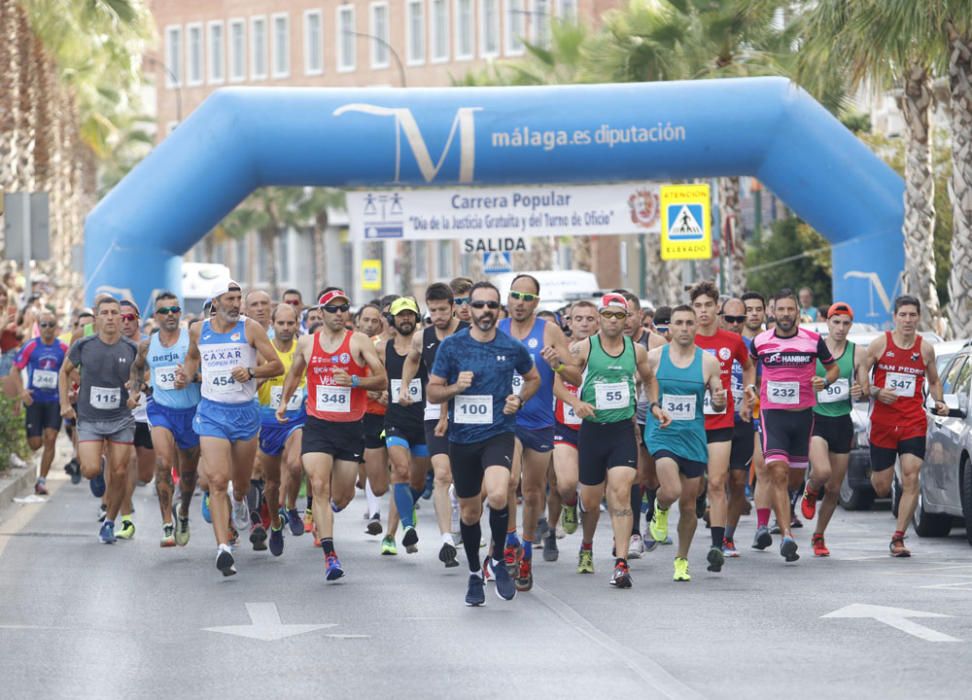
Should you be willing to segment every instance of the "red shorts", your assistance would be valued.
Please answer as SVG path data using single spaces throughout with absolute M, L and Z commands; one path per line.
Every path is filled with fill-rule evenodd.
M 911 421 L 901 424 L 890 425 L 872 421 L 869 436 L 869 441 L 872 446 L 890 449 L 896 449 L 899 443 L 906 440 L 925 437 L 927 430 L 927 420 L 922 414 L 921 421 Z

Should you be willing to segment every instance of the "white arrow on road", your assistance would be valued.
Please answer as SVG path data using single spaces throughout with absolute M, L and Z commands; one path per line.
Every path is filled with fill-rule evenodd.
M 337 626 L 336 624 L 282 624 L 275 602 L 267 603 L 245 603 L 251 621 L 251 625 L 241 625 L 204 628 L 204 631 L 233 635 L 265 641 L 275 641 L 310 632 Z
M 937 613 L 920 611 L 902 608 L 862 604 L 852 604 L 822 616 L 822 618 L 871 618 L 918 638 L 931 642 L 960 642 L 961 640 L 912 621 L 908 618 L 946 618 L 952 616 Z

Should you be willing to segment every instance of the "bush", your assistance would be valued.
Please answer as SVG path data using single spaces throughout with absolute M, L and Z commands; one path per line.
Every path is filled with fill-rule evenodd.
M 25 460 L 29 458 L 30 452 L 27 445 L 24 424 L 24 413 L 22 408 L 20 414 L 14 414 L 14 401 L 0 394 L 0 471 L 8 468 L 11 454 L 15 453 Z

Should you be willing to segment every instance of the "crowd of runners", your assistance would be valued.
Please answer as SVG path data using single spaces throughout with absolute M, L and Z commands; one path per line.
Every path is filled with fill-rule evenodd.
M 487 580 L 505 601 L 534 586 L 536 547 L 545 562 L 558 560 L 561 538 L 578 535 L 577 573 L 595 573 L 594 535 L 603 511 L 613 532 L 609 585 L 631 588 L 629 561 L 674 544 L 673 580 L 690 582 L 690 550 L 700 519 L 709 530 L 703 561 L 714 574 L 740 554 L 735 543 L 741 517 L 755 511 L 752 548 L 777 546 L 785 563 L 801 558 L 794 529 L 807 525 L 813 556 L 829 556 L 825 539 L 854 438 L 852 403 L 870 400 L 871 480 L 878 495 L 888 494 L 898 461 L 902 494 L 889 552 L 906 558 L 905 533 L 916 506 L 926 431 L 926 406 L 947 415 L 932 346 L 918 334 L 919 301 L 904 295 L 894 301 L 894 327 L 863 348 L 848 340 L 855 312 L 841 301 L 826 309 L 826 337 L 801 327 L 807 305 L 791 290 L 726 299 L 710 281 L 693 286 L 683 304 L 644 313 L 637 296 L 623 289 L 575 302 L 559 314 L 537 311 L 542 292 L 538 280 L 525 273 L 514 278 L 506 300 L 492 283 L 461 278 L 428 286 L 423 299 L 392 295 L 356 306 L 342 289 L 327 287 L 309 305 L 292 289 L 278 301 L 229 281 L 214 288 L 200 318 L 188 318 L 176 293 L 159 292 L 145 318 L 135 303 L 103 294 L 62 328 L 55 313 L 41 308 L 10 352 L 8 387 L 23 411 L 29 447 L 41 453 L 35 492 L 43 496 L 62 424 L 76 451 L 66 468 L 75 484 L 86 478 L 98 505 L 101 543 L 135 537 L 132 497 L 136 486 L 154 481 L 161 518 L 140 515 L 140 528 L 161 526 L 161 547 L 185 546 L 198 514 L 213 527 L 216 567 L 225 577 L 236 573 L 239 546 L 282 556 L 287 540 L 309 533 L 323 554 L 325 579 L 333 582 L 346 574 L 334 538 L 334 524 L 361 489 L 367 502 L 366 533 L 381 538 L 374 554 L 416 553 L 418 504 L 429 495 L 439 533 L 438 558 L 445 568 L 469 566 L 466 605 L 484 605 Z M 669 524 L 670 510 L 677 503 L 677 522 Z

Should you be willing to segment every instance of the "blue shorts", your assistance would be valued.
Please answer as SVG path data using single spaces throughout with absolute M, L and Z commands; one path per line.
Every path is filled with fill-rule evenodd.
M 275 457 L 282 454 L 286 443 L 290 436 L 295 432 L 302 429 L 304 425 L 304 420 L 300 419 L 289 423 L 277 423 L 273 424 L 263 423 L 260 428 L 259 443 L 259 450 L 269 456 Z
M 258 403 L 254 400 L 249 402 L 238 404 L 230 404 L 214 402 L 204 398 L 197 407 L 195 417 L 193 421 L 193 428 L 200 437 L 212 437 L 224 439 L 233 442 L 250 440 L 256 436 L 260 428 L 260 416 Z
M 411 455 L 417 457 L 430 457 L 430 452 L 426 440 L 424 425 L 406 427 L 385 423 L 385 443 L 386 447 L 398 446 L 410 451 Z
M 528 449 L 536 452 L 543 453 L 552 451 L 554 446 L 554 426 L 536 429 L 529 429 L 517 425 L 515 429 L 515 436 L 521 443 L 524 450 Z
M 199 437 L 193 428 L 193 421 L 196 411 L 196 407 L 181 409 L 170 408 L 153 401 L 148 401 L 146 407 L 146 414 L 150 428 L 165 428 L 172 434 L 178 449 L 190 449 L 199 446 Z

